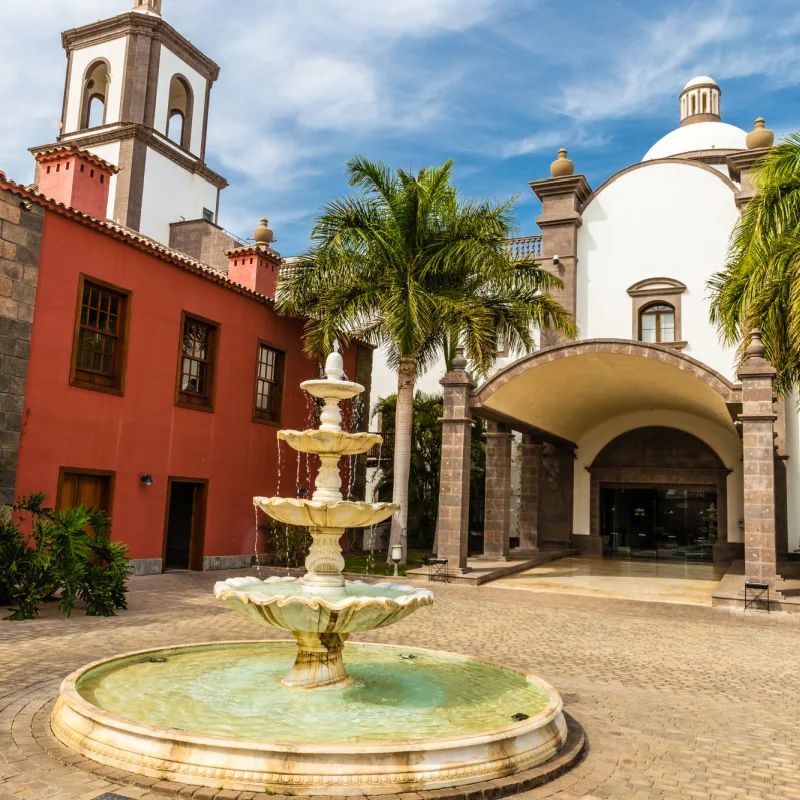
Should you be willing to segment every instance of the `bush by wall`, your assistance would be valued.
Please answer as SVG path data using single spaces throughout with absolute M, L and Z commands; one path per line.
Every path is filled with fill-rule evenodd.
M 84 602 L 88 616 L 115 616 L 116 610 L 126 608 L 127 581 L 132 571 L 127 546 L 110 538 L 110 520 L 104 512 L 79 506 L 56 511 L 45 506 L 46 495 L 40 493 L 20 498 L 13 504 L 6 506 L 0 525 L 0 598 L 6 595 L 14 606 L 6 620 L 22 620 L 35 618 L 42 603 L 58 594 L 60 611 L 71 617 L 77 600 Z

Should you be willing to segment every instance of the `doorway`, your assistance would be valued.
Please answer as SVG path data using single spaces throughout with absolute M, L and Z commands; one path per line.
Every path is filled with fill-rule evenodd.
M 666 487 L 668 486 L 600 485 L 601 536 L 603 541 L 604 555 L 628 558 L 691 561 L 712 561 L 712 548 L 718 537 L 718 511 L 716 487 L 700 486 Z
M 202 570 L 204 549 L 205 510 L 208 481 L 202 480 L 170 477 L 168 481 L 167 494 L 167 504 L 163 553 L 163 571 L 172 570 Z

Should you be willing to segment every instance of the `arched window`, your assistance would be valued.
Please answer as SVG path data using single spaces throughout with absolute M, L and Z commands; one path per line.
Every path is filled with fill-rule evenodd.
M 108 85 L 110 76 L 108 63 L 104 59 L 91 63 L 86 72 L 84 79 L 81 112 L 81 120 L 80 129 L 99 127 L 105 124 L 106 110 L 108 91 Z
M 169 104 L 167 119 L 167 137 L 188 151 L 191 147 L 191 137 L 193 102 L 193 93 L 189 83 L 183 76 L 177 75 L 172 78 L 170 85 Z
M 675 308 L 667 303 L 654 303 L 643 308 L 640 314 L 640 340 L 644 342 L 655 343 L 675 342 Z
M 184 121 L 184 116 L 182 112 L 176 109 L 176 110 L 171 111 L 168 123 L 167 135 L 170 140 L 182 145 Z

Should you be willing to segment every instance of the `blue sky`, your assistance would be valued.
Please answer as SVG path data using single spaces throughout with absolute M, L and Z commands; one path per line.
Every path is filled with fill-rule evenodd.
M 721 84 L 723 120 L 750 130 L 757 115 L 779 134 L 800 128 L 800 7 L 795 0 L 701 2 L 621 0 L 269 0 L 164 0 L 164 17 L 222 66 L 221 76 L 212 93 L 208 162 L 232 183 L 222 194 L 221 224 L 241 235 L 249 235 L 258 218 L 267 214 L 284 256 L 303 251 L 317 209 L 328 199 L 347 190 L 342 164 L 357 151 L 405 168 L 456 159 L 455 178 L 465 195 L 503 198 L 519 192 L 519 234 L 535 233 L 536 200 L 526 183 L 545 176 L 559 146 L 565 146 L 593 187 L 621 168 L 640 160 L 651 144 L 678 124 L 678 93 L 691 76 L 708 73 Z M 65 67 L 59 32 L 130 9 L 133 0 L 0 0 L 0 168 L 21 182 L 32 179 L 32 159 L 25 148 L 56 139 Z

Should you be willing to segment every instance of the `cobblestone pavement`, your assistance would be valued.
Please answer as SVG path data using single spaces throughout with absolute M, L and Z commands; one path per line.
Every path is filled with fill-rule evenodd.
M 708 608 L 452 585 L 436 585 L 437 602 L 393 627 L 359 639 L 424 646 L 467 653 L 538 673 L 561 691 L 567 709 L 584 728 L 590 746 L 586 759 L 568 774 L 523 796 L 532 800 L 707 798 L 800 799 L 800 697 L 799 686 L 800 615 L 729 612 Z M 66 765 L 40 733 L 62 677 L 89 661 L 136 649 L 215 640 L 260 638 L 264 633 L 216 602 L 210 593 L 214 582 L 234 573 L 176 573 L 131 580 L 130 610 L 113 619 L 63 618 L 49 605 L 39 620 L 23 623 L 0 622 L 0 800 L 88 800 L 109 792 L 154 800 L 165 795 L 121 785 Z M 229 797 L 244 800 L 255 795 L 230 792 Z M 196 800 L 205 797 L 201 788 L 193 793 Z

